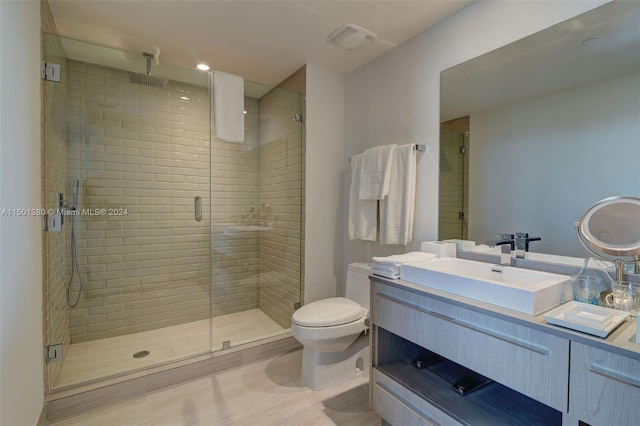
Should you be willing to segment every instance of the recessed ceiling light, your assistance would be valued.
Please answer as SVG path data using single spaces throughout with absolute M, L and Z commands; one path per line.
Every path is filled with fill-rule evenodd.
M 197 64 L 196 68 L 203 71 L 207 71 L 211 68 L 209 66 L 203 63 Z

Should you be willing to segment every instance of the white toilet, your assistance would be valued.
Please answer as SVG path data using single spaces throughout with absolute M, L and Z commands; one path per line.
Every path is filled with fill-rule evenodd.
M 368 328 L 365 323 L 370 307 L 370 284 L 369 280 L 370 266 L 364 263 L 352 263 L 348 268 L 345 297 L 335 297 L 312 302 L 295 311 L 292 317 L 292 334 L 303 346 L 302 379 L 312 390 L 320 390 L 339 385 L 368 374 L 369 364 L 369 339 L 365 332 Z

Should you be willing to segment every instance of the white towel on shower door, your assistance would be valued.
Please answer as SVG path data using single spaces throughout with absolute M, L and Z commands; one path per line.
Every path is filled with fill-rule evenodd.
M 397 145 L 385 145 L 368 149 L 363 153 L 360 175 L 360 179 L 359 196 L 361 200 L 381 200 L 388 194 L 390 178 L 390 169 L 392 153 Z
M 359 154 L 351 157 L 351 181 L 349 199 L 348 230 L 350 240 L 358 240 L 375 241 L 377 237 L 377 212 L 378 200 L 362 200 L 359 195 L 360 181 L 360 172 L 363 154 Z
M 406 245 L 412 241 L 416 182 L 416 162 L 415 143 L 396 147 L 392 154 L 389 190 L 387 197 L 380 202 L 380 244 L 397 245 Z
M 239 76 L 218 71 L 214 71 L 213 79 L 214 91 L 215 133 L 217 138 L 227 141 L 240 143 L 244 142 L 244 79 Z

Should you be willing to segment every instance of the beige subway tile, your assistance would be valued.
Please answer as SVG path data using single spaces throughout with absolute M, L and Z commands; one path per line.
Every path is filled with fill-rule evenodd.
M 178 114 L 167 112 L 156 112 L 155 117 L 158 119 L 174 122 L 186 122 L 189 116 L 185 115 Z
M 187 131 L 183 130 L 168 128 L 161 128 L 159 127 L 154 130 L 156 130 L 156 134 L 163 135 L 181 137 L 187 137 Z
M 138 132 L 131 131 L 113 128 L 106 128 L 104 131 L 105 136 L 124 139 L 130 139 L 137 140 L 138 138 Z
M 165 120 L 158 118 L 152 118 L 156 116 L 155 115 L 155 113 L 153 117 L 139 117 L 138 120 L 139 123 L 145 125 L 151 126 L 154 128 L 159 127 L 170 128 L 171 126 L 171 122 L 167 120 Z M 154 133 L 155 129 L 153 131 L 148 133 Z
M 104 84 L 105 80 L 103 76 L 92 74 L 86 72 L 82 72 L 77 70 L 69 69 L 68 74 L 69 79 L 72 79 L 77 81 L 88 82 L 96 84 Z
M 126 181 L 154 181 L 156 177 L 152 174 L 144 173 L 122 173 L 122 178 Z
M 86 341 L 97 340 L 105 338 L 105 332 L 96 332 L 92 333 L 82 334 L 72 336 L 71 339 L 72 344 L 86 342 Z
M 166 113 L 170 112 L 170 105 L 157 102 L 153 98 L 152 100 L 148 99 L 140 99 L 140 108 L 151 110 L 157 113 L 162 112 Z
M 108 246 L 105 248 L 106 254 L 110 255 L 113 254 L 123 254 L 125 255 L 129 253 L 136 253 L 140 252 L 140 247 L 134 246 L 125 246 L 121 244 L 118 245 Z
M 155 112 L 154 110 L 142 107 L 136 107 L 122 106 L 122 112 L 128 114 L 138 117 L 138 122 L 144 125 L 140 120 L 144 118 L 151 118 L 155 117 Z
M 122 125 L 123 129 L 142 133 L 150 134 L 154 132 L 155 128 L 154 126 L 126 122 Z
M 142 156 L 159 159 L 161 158 L 168 159 L 172 156 L 170 152 L 157 151 L 153 151 L 145 149 L 141 149 L 140 151 L 140 155 Z
M 138 95 L 131 98 L 126 98 L 122 96 L 106 95 L 104 97 L 105 102 L 112 104 L 125 106 L 132 107 L 138 107 L 139 102 L 138 99 Z M 123 94 L 127 94 L 126 90 Z
M 88 333 L 104 331 L 110 329 L 118 328 L 122 326 L 123 325 L 122 321 L 117 320 L 119 321 L 109 321 L 100 323 L 90 324 L 87 325 L 87 329 Z
M 96 315 L 79 318 L 70 318 L 69 323 L 70 327 L 74 327 L 79 326 L 104 322 L 107 317 L 103 314 L 99 315 Z
M 124 304 L 121 303 L 117 304 L 113 304 L 109 305 L 92 307 L 88 308 L 89 314 L 90 315 L 107 314 L 115 312 L 120 312 L 124 310 Z M 109 320 L 108 316 L 106 320 Z
M 88 92 L 94 92 L 119 96 L 122 94 L 121 89 L 109 86 L 105 86 L 104 84 L 97 84 L 89 82 L 85 82 L 84 89 Z

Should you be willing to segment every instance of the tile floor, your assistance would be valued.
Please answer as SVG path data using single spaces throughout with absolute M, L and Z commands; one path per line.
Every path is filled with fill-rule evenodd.
M 209 333 L 210 323 L 209 319 L 128 335 L 74 344 L 70 346 L 63 362 L 63 366 L 58 376 L 54 381 L 54 388 L 59 388 L 142 369 L 150 366 L 177 360 L 199 353 L 207 353 L 210 349 Z M 222 342 L 229 339 L 234 347 L 252 341 L 277 335 L 288 331 L 277 324 L 259 309 L 254 309 L 213 318 L 211 350 L 222 350 Z M 142 358 L 133 358 L 133 354 L 142 350 L 150 351 L 149 355 Z
M 140 397 L 89 412 L 51 424 L 53 426 L 105 426 L 116 425 L 137 426 L 160 425 L 240 425 L 244 426 L 259 425 L 263 426 L 300 425 L 352 425 L 357 426 L 380 425 L 380 417 L 368 408 L 368 379 L 360 379 L 338 387 L 321 391 L 312 391 L 303 384 L 300 375 L 302 349 L 298 349 L 279 356 L 177 385 Z

